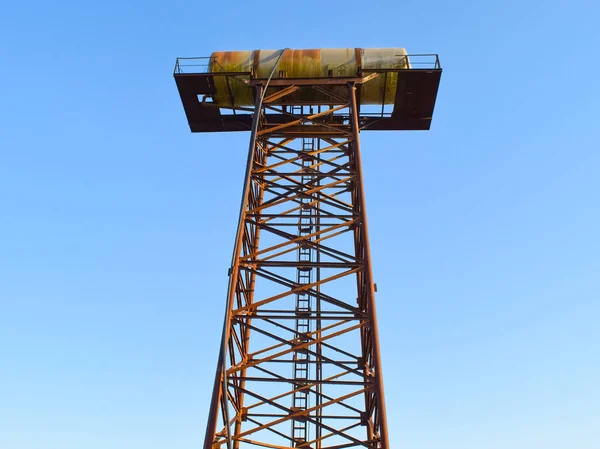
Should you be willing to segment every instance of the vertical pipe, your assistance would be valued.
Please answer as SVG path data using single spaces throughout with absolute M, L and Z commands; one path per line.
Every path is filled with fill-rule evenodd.
M 230 423 L 226 393 L 226 355 L 230 332 L 231 312 L 233 308 L 236 288 L 239 272 L 238 266 L 242 243 L 245 222 L 244 217 L 248 202 L 248 197 L 251 186 L 251 175 L 255 158 L 257 134 L 260 123 L 264 95 L 276 68 L 286 48 L 282 50 L 268 78 L 266 86 L 258 85 L 256 87 L 254 106 L 255 106 L 251 131 L 245 177 L 243 187 L 243 192 L 241 201 L 238 225 L 230 269 L 227 298 L 226 312 L 223 325 L 222 336 L 222 342 L 216 371 L 215 379 L 204 444 L 204 449 L 212 449 L 212 439 L 215 434 L 219 405 L 224 400 L 225 424 L 227 432 L 227 449 L 233 449 L 231 440 Z M 218 386 L 221 382 L 222 389 Z
M 246 382 L 245 378 L 247 369 L 243 368 L 240 373 L 240 391 L 238 391 L 238 407 L 241 414 L 243 412 L 244 396 L 245 394 L 243 390 L 245 387 Z M 250 325 L 252 320 L 249 317 L 246 321 L 247 325 L 243 333 L 242 340 L 243 347 L 247 353 L 249 351 L 250 337 Z M 265 166 L 268 155 L 266 148 L 263 148 L 258 158 L 255 151 L 254 161 Z M 260 232 L 260 227 L 256 225 L 252 249 L 250 250 L 252 253 L 258 251 Z M 253 293 L 257 274 L 251 272 L 250 276 L 250 282 L 248 285 L 250 291 Z M 241 417 L 236 421 L 234 429 L 234 435 L 241 433 L 242 424 Z M 264 188 L 261 187 L 259 195 L 257 200 L 257 204 L 262 204 L 264 195 Z M 233 449 L 239 449 L 240 443 L 239 439 L 238 440 L 233 441 Z M 253 208 L 254 206 L 249 203 L 247 207 Z M 247 193 L 251 192 L 252 188 L 250 187 Z M 250 299 L 253 300 L 253 294 Z
M 362 239 L 364 247 L 364 272 L 365 280 L 368 290 L 368 294 L 367 303 L 369 308 L 368 313 L 371 324 L 371 335 L 376 371 L 375 386 L 377 393 L 377 412 L 379 415 L 381 445 L 382 449 L 389 449 L 389 443 L 387 431 L 387 424 L 382 370 L 379 343 L 378 338 L 379 334 L 375 306 L 375 295 L 370 254 L 370 243 L 369 239 L 362 167 L 362 162 L 360 149 L 359 128 L 359 122 L 356 98 L 356 88 L 354 83 L 349 83 L 349 95 L 351 102 L 351 124 L 353 139 L 352 145 L 356 168 L 357 185 L 359 190 L 358 199 L 360 203 L 360 215 L 362 231 Z
M 251 175 L 256 147 L 256 139 L 262 107 L 262 96 L 263 88 L 259 85 L 256 90 L 254 114 L 250 139 L 246 171 L 240 208 L 238 225 L 232 258 L 229 276 L 226 311 L 223 324 L 221 345 L 215 377 L 213 392 L 209 413 L 204 444 L 204 449 L 212 449 L 213 439 L 218 421 L 219 405 L 224 400 L 225 420 L 225 425 L 227 432 L 227 448 L 232 449 L 229 427 L 228 407 L 226 394 L 226 355 L 230 332 L 231 313 L 233 308 L 237 282 L 239 274 L 238 265 L 242 245 L 245 211 L 247 207 L 249 190 L 251 185 Z

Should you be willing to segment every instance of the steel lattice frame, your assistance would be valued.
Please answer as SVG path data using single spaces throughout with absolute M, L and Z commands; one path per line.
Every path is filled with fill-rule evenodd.
M 264 97 L 261 83 L 255 85 L 256 105 L 239 226 L 233 255 L 224 328 L 205 440 L 205 449 L 249 447 L 335 449 L 351 447 L 388 448 L 383 386 L 361 165 L 357 87 L 352 83 L 334 87 L 318 80 L 300 85 L 279 80 L 278 89 Z M 298 89 L 316 89 L 330 94 L 331 105 L 273 106 Z M 265 111 L 277 112 L 286 117 L 285 123 L 275 124 L 265 122 Z

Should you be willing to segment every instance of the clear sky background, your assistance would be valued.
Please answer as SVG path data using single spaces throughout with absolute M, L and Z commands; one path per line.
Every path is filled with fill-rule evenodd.
M 195 449 L 202 444 L 223 315 L 227 278 L 247 150 L 248 134 L 191 135 L 172 76 L 176 56 L 207 56 L 214 50 L 340 47 L 406 47 L 409 53 L 439 53 L 444 71 L 431 132 L 363 133 L 364 164 L 392 449 L 600 449 L 600 237 L 599 8 L 595 1 L 388 1 L 220 2 L 7 1 L 0 12 L 0 449 Z

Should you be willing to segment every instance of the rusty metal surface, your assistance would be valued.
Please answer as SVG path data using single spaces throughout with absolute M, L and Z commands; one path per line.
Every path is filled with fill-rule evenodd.
M 341 48 L 339 49 L 323 49 L 285 50 L 279 59 L 281 50 L 266 50 L 215 52 L 210 56 L 209 72 L 214 73 L 250 72 L 254 78 L 266 79 L 277 62 L 273 78 L 327 78 L 360 76 L 361 69 L 406 69 L 410 67 L 405 48 L 366 49 L 358 48 Z M 247 84 L 238 81 L 227 84 L 228 77 L 215 77 L 216 92 L 214 98 L 217 103 L 225 105 L 240 106 L 252 106 L 253 98 L 252 93 Z M 390 73 L 388 77 L 381 77 L 365 86 L 361 94 L 361 104 L 392 104 L 396 94 L 397 73 Z M 324 102 L 323 97 L 313 92 L 305 92 L 303 97 L 300 93 L 286 98 L 288 104 Z M 344 95 L 343 86 L 338 93 Z
M 426 130 L 430 128 L 442 69 L 414 69 L 397 71 L 398 81 L 393 111 L 387 114 L 369 115 L 363 107 L 360 112 L 361 130 Z M 247 108 L 237 107 L 234 114 L 227 114 L 227 109 L 215 103 L 203 102 L 199 99 L 211 95 L 215 92 L 215 76 L 201 73 L 175 74 L 175 79 L 190 128 L 192 132 L 249 131 L 252 118 Z M 362 78 L 344 79 L 340 78 L 300 79 L 272 79 L 267 95 L 277 94 L 280 90 L 293 86 L 310 85 L 315 89 L 319 89 L 323 86 L 327 87 L 333 80 L 356 82 L 374 74 L 381 78 L 382 73 L 365 71 Z M 268 114 L 271 121 L 285 121 L 289 118 L 276 113 Z M 341 122 L 348 119 L 347 114 L 337 114 L 331 120 Z M 251 85 L 264 84 L 264 80 L 247 81 Z M 327 103 L 338 103 L 328 95 L 322 95 L 328 99 Z M 340 85 L 335 95 L 340 96 L 339 88 L 345 89 Z M 232 79 L 232 83 L 240 82 Z M 303 96 L 311 96 L 305 92 Z

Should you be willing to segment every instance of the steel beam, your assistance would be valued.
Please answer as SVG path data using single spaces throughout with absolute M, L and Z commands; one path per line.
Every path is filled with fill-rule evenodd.
M 360 129 L 356 85 L 372 78 L 371 74 L 363 78 L 324 80 L 276 80 L 282 89 L 263 98 L 268 80 L 254 80 L 256 98 L 240 214 L 231 265 L 222 339 L 206 433 L 204 449 L 237 449 L 244 447 L 335 449 L 357 447 L 389 449 L 372 274 L 360 149 Z M 316 89 L 325 94 L 331 89 L 331 106 L 274 108 L 270 102 L 302 89 Z M 333 115 L 341 111 L 349 119 L 341 122 Z M 340 95 L 340 80 L 347 86 L 347 96 Z M 289 117 L 285 121 L 269 119 L 278 113 Z

